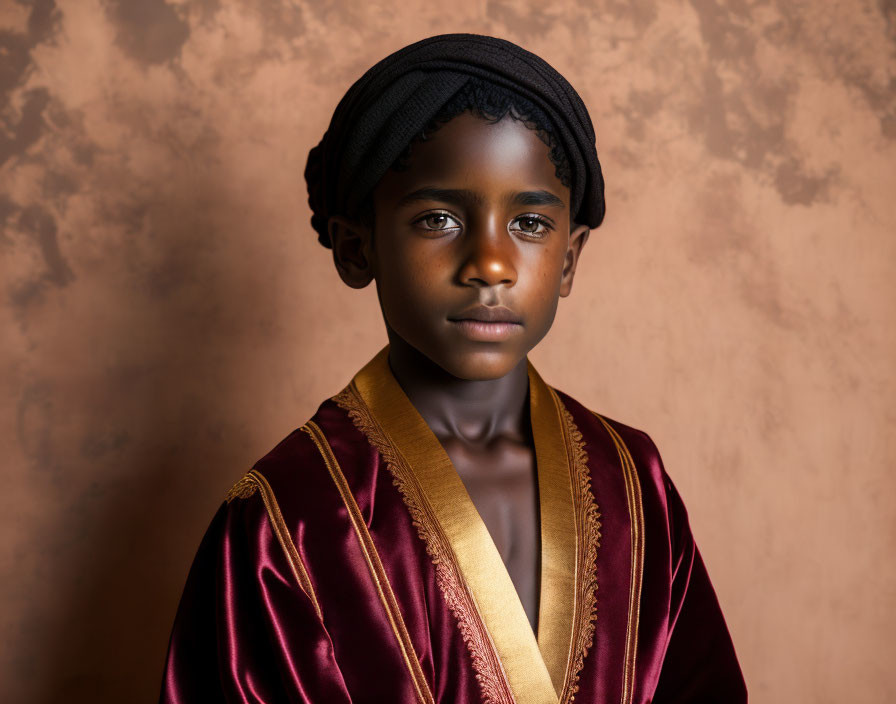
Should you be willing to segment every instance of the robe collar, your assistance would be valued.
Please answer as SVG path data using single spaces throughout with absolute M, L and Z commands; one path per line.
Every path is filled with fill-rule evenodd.
M 353 378 L 352 384 L 397 451 L 403 455 L 449 543 L 461 575 L 473 597 L 514 697 L 519 704 L 557 702 L 569 676 L 576 643 L 574 626 L 577 610 L 577 580 L 583 574 L 577 562 L 579 551 L 573 489 L 573 451 L 560 400 L 528 362 L 530 416 L 534 440 L 540 505 L 541 571 L 538 634 L 536 638 L 503 561 L 485 525 L 442 445 L 399 385 L 389 366 L 387 346 Z

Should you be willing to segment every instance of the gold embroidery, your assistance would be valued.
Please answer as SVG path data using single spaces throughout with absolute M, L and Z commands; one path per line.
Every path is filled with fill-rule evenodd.
M 405 460 L 393 445 L 352 383 L 332 399 L 347 412 L 353 422 L 383 458 L 408 509 L 415 527 L 435 567 L 438 584 L 451 611 L 457 620 L 461 636 L 470 653 L 476 678 L 486 704 L 513 704 L 514 700 L 493 644 L 472 596 L 460 575 L 460 570 L 447 538 Z
M 561 700 L 565 704 L 570 704 L 579 690 L 578 680 L 587 654 L 593 643 L 595 629 L 597 578 L 596 572 L 597 552 L 600 545 L 600 513 L 591 489 L 591 481 L 587 455 L 582 435 L 569 412 L 563 405 L 555 391 L 551 388 L 551 394 L 562 413 L 565 445 L 570 456 L 570 465 L 573 476 L 576 532 L 581 538 L 577 545 L 576 566 L 576 614 L 571 645 L 573 657 L 570 658 Z
M 629 615 L 626 636 L 622 695 L 620 704 L 631 704 L 633 697 L 637 649 L 641 589 L 642 585 L 644 552 L 643 507 L 640 483 L 632 457 L 625 443 L 612 426 L 601 416 L 595 413 L 610 435 L 617 449 L 622 467 L 624 476 L 631 528 L 631 576 L 629 606 Z
M 335 457 L 321 429 L 311 420 L 301 429 L 312 438 L 320 453 L 347 509 L 370 572 L 411 676 L 416 692 L 418 701 L 428 704 L 434 704 L 434 700 L 416 654 L 397 602 L 371 536 L 359 508 Z
M 235 483 L 226 496 L 226 501 L 229 505 L 235 498 L 247 499 L 254 495 L 258 486 L 254 479 L 248 474 L 243 476 L 240 480 Z
M 283 518 L 272 488 L 263 475 L 253 469 L 235 484 L 228 494 L 226 499 L 228 503 L 237 498 L 247 499 L 259 490 L 274 533 L 283 550 L 291 570 L 300 588 L 310 599 L 318 618 L 322 618 L 322 613 L 309 576 Z

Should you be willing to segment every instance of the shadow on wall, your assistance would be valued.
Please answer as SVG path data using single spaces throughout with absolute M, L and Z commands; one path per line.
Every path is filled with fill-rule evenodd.
M 146 702 L 158 699 L 166 643 L 189 564 L 215 508 L 252 453 L 235 396 L 246 399 L 245 365 L 260 311 L 274 310 L 273 288 L 251 285 L 244 249 L 256 237 L 257 215 L 240 203 L 213 132 L 195 129 L 190 142 L 178 141 L 182 106 L 145 116 L 134 105 L 97 106 L 122 134 L 123 149 L 90 141 L 83 111 L 69 110 L 50 89 L 30 87 L 35 49 L 55 37 L 63 20 L 53 1 L 32 3 L 24 31 L 0 31 L 0 55 L 6 56 L 0 78 L 3 106 L 15 106 L 15 120 L 0 138 L 0 176 L 16 188 L 0 188 L 0 245 L 10 256 L 10 277 L 4 276 L 4 315 L 9 322 L 11 368 L 15 370 L 16 436 L 7 438 L 22 464 L 12 468 L 22 502 L 7 519 L 14 528 L 1 537 L 16 577 L 0 591 L 18 615 L 3 637 L 10 648 L 4 655 L 6 701 L 71 702 Z
M 132 203 L 146 214 L 144 233 L 152 238 L 153 264 L 112 256 L 100 273 L 72 264 L 78 280 L 56 295 L 80 313 L 50 322 L 58 348 L 41 341 L 19 404 L 20 441 L 27 452 L 34 484 L 40 484 L 45 504 L 39 509 L 48 524 L 40 543 L 43 561 L 32 578 L 52 581 L 51 612 L 36 617 L 47 626 L 42 638 L 22 639 L 34 672 L 46 673 L 40 702 L 152 701 L 157 697 L 166 642 L 176 608 L 169 595 L 178 595 L 202 531 L 231 480 L 240 472 L 238 458 L 247 456 L 245 438 L 237 422 L 228 422 L 229 390 L 239 386 L 239 364 L 226 350 L 240 347 L 251 321 L 251 308 L 239 303 L 241 289 L 236 260 L 187 252 L 199 241 L 217 241 L 223 234 L 189 214 L 198 204 L 169 191 L 156 194 L 156 201 Z M 41 314 L 41 304 L 32 301 L 23 314 L 24 327 Z M 208 194 L 222 191 L 218 184 L 207 182 L 193 186 Z M 60 355 L 67 359 L 63 369 L 51 369 Z M 256 298 L 254 304 L 270 309 L 270 303 Z M 43 320 L 33 328 L 41 336 Z
M 0 13 L 0 223 L 0 247 L 9 266 L 2 276 L 4 337 L 0 358 L 10 373 L 8 401 L 14 424 L 3 439 L 9 449 L 11 483 L 0 541 L 3 563 L 11 578 L 0 580 L 0 596 L 11 617 L 2 620 L 5 648 L 0 661 L 5 702 L 147 702 L 158 700 L 166 645 L 187 572 L 203 531 L 230 485 L 257 458 L 246 419 L 252 396 L 251 373 L 262 365 L 257 333 L 268 331 L 276 306 L 276 287 L 269 285 L 281 228 L 294 214 L 286 203 L 274 218 L 239 179 L 244 165 L 217 131 L 228 117 L 213 113 L 173 63 L 158 96 L 147 87 L 148 71 L 177 55 L 189 34 L 189 27 L 165 0 L 111 1 L 95 6 L 57 6 L 53 0 L 35 0 Z M 112 46 L 89 59 L 73 55 L 86 20 L 102 32 L 136 63 L 116 66 Z M 303 296 L 301 280 L 291 288 Z

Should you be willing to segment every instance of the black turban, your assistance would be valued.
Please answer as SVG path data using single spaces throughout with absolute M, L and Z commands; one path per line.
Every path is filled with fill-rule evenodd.
M 339 103 L 320 143 L 310 151 L 305 171 L 312 214 L 311 223 L 323 245 L 331 246 L 326 224 L 331 215 L 355 216 L 361 203 L 414 138 L 471 77 L 483 79 L 520 94 L 542 109 L 551 121 L 556 137 L 568 156 L 572 182 L 571 207 L 573 221 L 594 228 L 601 223 L 605 211 L 603 178 L 595 146 L 595 131 L 583 101 L 565 78 L 541 58 L 506 40 L 476 34 L 444 34 L 421 40 L 388 56 L 369 69 L 348 91 Z

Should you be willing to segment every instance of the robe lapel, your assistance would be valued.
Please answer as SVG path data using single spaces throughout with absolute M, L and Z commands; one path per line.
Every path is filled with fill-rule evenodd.
M 558 398 L 529 364 L 530 405 L 539 488 L 542 539 L 541 592 L 537 641 L 497 548 L 446 452 L 396 381 L 388 365 L 388 346 L 357 374 L 351 383 L 393 446 L 404 458 L 445 536 L 494 647 L 515 701 L 521 704 L 554 704 L 563 690 L 575 643 L 573 624 L 576 611 L 577 544 L 569 450 Z
M 576 523 L 572 481 L 570 442 L 561 414 L 561 406 L 555 392 L 546 385 L 530 362 L 528 366 L 529 375 L 530 409 L 535 447 L 539 494 L 541 534 L 541 584 L 538 629 L 538 645 L 558 696 L 565 691 L 575 644 L 574 621 L 578 604 L 576 579 L 580 577 L 581 567 L 577 563 L 579 537 Z

